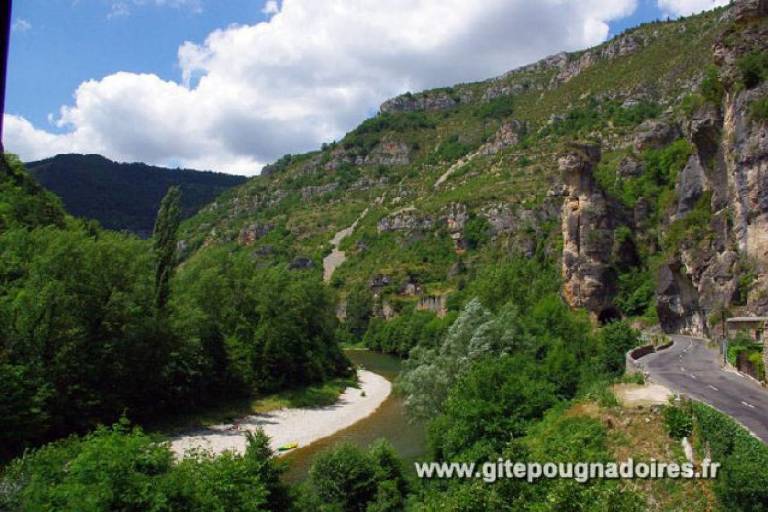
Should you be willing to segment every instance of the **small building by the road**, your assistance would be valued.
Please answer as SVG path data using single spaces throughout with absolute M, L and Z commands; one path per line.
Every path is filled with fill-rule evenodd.
M 766 333 L 766 325 L 768 325 L 768 317 L 734 317 L 726 319 L 726 323 L 729 337 L 740 332 L 746 332 L 755 342 L 764 342 Z
M 766 341 L 768 341 L 768 331 L 766 328 L 768 325 L 768 317 L 734 317 L 726 320 L 727 332 L 728 338 L 731 339 L 739 333 L 745 333 L 756 342 L 763 345 L 762 357 L 764 368 L 768 369 L 768 348 L 766 348 Z

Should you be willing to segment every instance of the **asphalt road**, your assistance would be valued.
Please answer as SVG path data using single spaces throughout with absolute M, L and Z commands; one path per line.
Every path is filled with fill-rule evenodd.
M 722 357 L 717 349 L 707 348 L 706 341 L 686 336 L 672 335 L 673 346 L 665 350 L 645 356 L 639 360 L 654 381 L 667 387 L 672 390 L 708 404 L 738 421 L 764 442 L 768 443 L 768 391 L 756 383 L 731 371 L 722 370 L 720 362 Z

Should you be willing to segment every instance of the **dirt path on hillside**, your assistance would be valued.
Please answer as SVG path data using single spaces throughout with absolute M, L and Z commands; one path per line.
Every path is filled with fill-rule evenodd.
M 353 233 L 358 224 L 370 209 L 366 208 L 352 225 L 337 232 L 334 236 L 331 241 L 333 248 L 332 252 L 323 259 L 324 280 L 326 283 L 330 282 L 334 272 L 346 259 L 345 251 L 339 250 L 339 246 L 344 239 Z

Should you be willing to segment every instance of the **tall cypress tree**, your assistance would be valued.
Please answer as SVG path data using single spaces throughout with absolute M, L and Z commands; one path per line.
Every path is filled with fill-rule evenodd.
M 158 313 L 162 313 L 165 309 L 170 293 L 170 280 L 176 261 L 177 233 L 181 218 L 181 210 L 180 206 L 181 192 L 179 187 L 170 187 L 160 206 L 154 228 L 153 238 L 156 263 L 155 286 L 155 303 Z

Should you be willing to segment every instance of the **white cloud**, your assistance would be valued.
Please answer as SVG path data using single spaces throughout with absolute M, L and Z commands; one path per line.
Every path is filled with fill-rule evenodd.
M 268 15 L 273 15 L 279 12 L 279 5 L 277 0 L 268 0 L 262 9 L 262 13 Z
M 56 121 L 64 134 L 46 132 L 17 117 L 9 117 L 6 146 L 28 160 L 67 151 L 98 152 L 119 160 L 139 160 L 159 164 L 179 162 L 191 167 L 252 173 L 284 153 L 307 151 L 350 130 L 385 99 L 402 92 L 487 78 L 561 50 L 579 49 L 602 42 L 610 32 L 607 22 L 632 13 L 637 0 L 486 0 L 480 3 L 463 0 L 284 0 L 269 20 L 255 25 L 233 26 L 213 32 L 202 44 L 184 43 L 179 50 L 180 81 L 165 81 L 152 74 L 119 73 L 83 83 L 74 94 L 74 104 L 63 107 Z
M 664 14 L 672 17 L 685 16 L 729 4 L 731 0 L 658 0 L 658 7 Z
M 130 15 L 133 7 L 147 5 L 147 4 L 161 7 L 188 8 L 193 12 L 198 13 L 203 12 L 201 0 L 111 0 L 110 11 L 107 15 L 108 19 L 123 17 Z
M 29 31 L 32 27 L 31 23 L 25 19 L 19 18 L 12 25 L 12 31 L 15 32 L 21 32 L 21 33 Z

